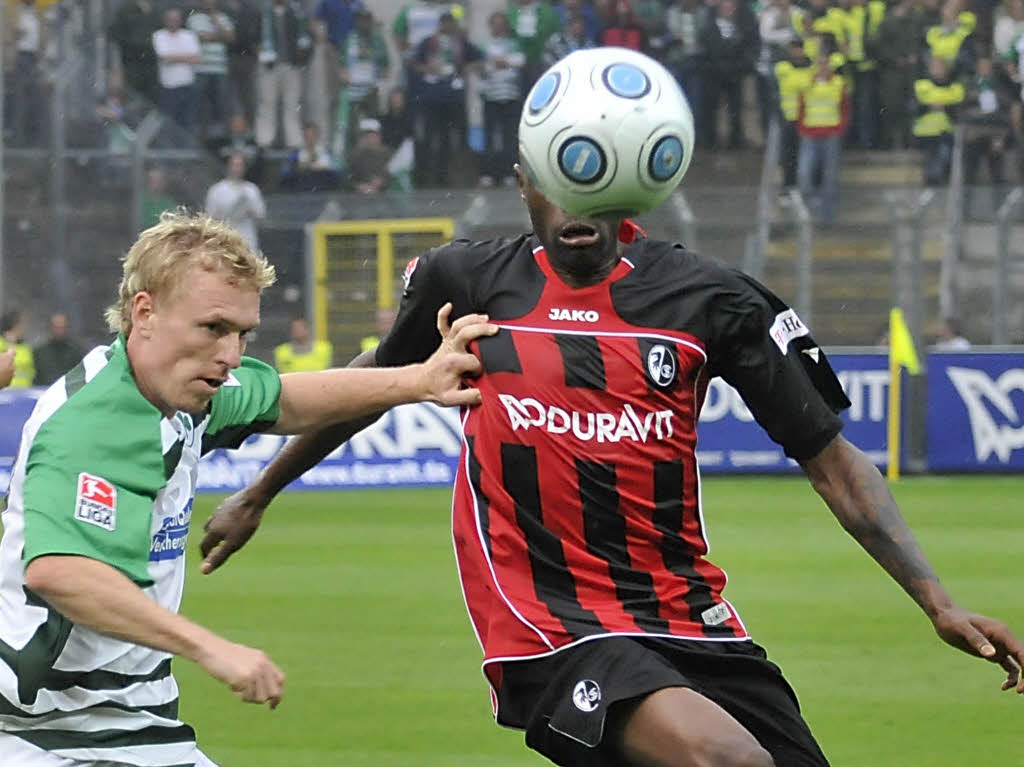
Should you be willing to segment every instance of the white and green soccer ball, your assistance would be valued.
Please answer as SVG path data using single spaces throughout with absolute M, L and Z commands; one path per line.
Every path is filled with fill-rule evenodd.
M 553 203 L 573 216 L 636 215 L 651 210 L 667 198 L 683 178 L 691 161 L 694 144 L 694 124 L 689 104 L 675 79 L 661 64 L 640 53 L 621 48 L 605 47 L 577 50 L 550 67 L 535 83 L 524 102 L 519 129 L 519 159 L 532 183 Z

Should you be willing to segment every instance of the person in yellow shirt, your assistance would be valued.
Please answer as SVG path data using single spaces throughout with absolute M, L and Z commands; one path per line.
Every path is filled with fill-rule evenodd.
M 26 321 L 24 316 L 19 310 L 12 310 L 0 316 L 0 353 L 5 353 L 13 350 L 14 373 L 9 385 L 13 388 L 26 388 L 32 386 L 35 375 L 34 358 L 31 348 L 23 342 L 26 330 Z
M 815 212 L 818 223 L 829 225 L 836 215 L 838 200 L 838 178 L 841 144 L 849 121 L 850 107 L 849 88 L 845 77 L 834 70 L 827 50 L 823 46 L 818 53 L 810 83 L 800 92 L 799 104 L 798 129 L 800 136 L 797 173 L 800 191 L 808 205 Z M 814 183 L 820 173 L 820 183 Z
M 798 125 L 800 98 L 800 94 L 810 84 L 813 74 L 812 68 L 804 53 L 804 45 L 802 39 L 793 39 L 788 46 L 788 58 L 775 64 L 774 71 L 779 93 L 779 105 L 782 117 L 779 160 L 783 173 L 783 185 L 786 189 L 797 187 L 797 162 L 799 143 Z
M 316 340 L 312 338 L 308 322 L 304 317 L 296 317 L 291 321 L 290 330 L 291 340 L 276 347 L 274 351 L 275 368 L 280 373 L 323 370 L 331 367 L 333 360 L 333 348 L 330 342 L 323 340 Z
M 927 186 L 938 186 L 946 183 L 950 172 L 954 140 L 955 122 L 966 95 L 963 84 L 951 78 L 951 65 L 943 58 L 934 55 L 929 62 L 928 77 L 919 79 L 915 82 L 914 87 L 918 115 L 913 126 L 913 133 L 918 144 L 924 150 L 924 181 Z

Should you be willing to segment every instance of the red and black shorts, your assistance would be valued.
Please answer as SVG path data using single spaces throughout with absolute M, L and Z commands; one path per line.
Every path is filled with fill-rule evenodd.
M 717 703 L 745 727 L 772 756 L 779 767 L 828 767 L 828 762 L 801 715 L 795 693 L 761 647 L 749 641 L 707 642 L 641 637 L 612 636 L 592 639 L 540 659 L 504 662 L 499 697 L 499 724 L 525 729 L 527 745 L 563 767 L 619 767 L 614 738 L 605 738 L 605 721 L 610 708 L 667 687 L 688 687 Z

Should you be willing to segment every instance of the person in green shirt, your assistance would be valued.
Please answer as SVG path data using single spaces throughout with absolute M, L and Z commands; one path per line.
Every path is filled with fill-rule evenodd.
M 178 720 L 178 689 L 169 668 L 172 656 L 187 657 L 245 702 L 280 704 L 285 676 L 263 651 L 232 642 L 179 614 L 184 584 L 184 558 L 201 456 L 214 448 L 236 447 L 253 432 L 295 434 L 411 401 L 466 406 L 480 403 L 479 390 L 463 387 L 464 376 L 478 374 L 481 363 L 466 350 L 469 343 L 498 329 L 478 314 L 449 323 L 450 303 L 436 315 L 442 346 L 425 363 L 393 369 L 363 370 L 339 369 L 283 375 L 244 354 L 247 336 L 259 325 L 261 291 L 274 282 L 274 269 L 229 225 L 206 216 L 169 213 L 141 235 L 126 256 L 117 299 L 105 316 L 117 340 L 96 348 L 42 396 L 24 428 L 8 496 L 0 542 L 0 728 L 0 764 L 57 767 L 114 764 L 142 767 L 211 767 L 215 764 L 197 748 L 195 730 Z

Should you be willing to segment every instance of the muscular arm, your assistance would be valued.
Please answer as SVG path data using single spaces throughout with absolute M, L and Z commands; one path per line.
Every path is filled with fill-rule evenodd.
M 26 585 L 72 622 L 111 637 L 191 659 L 213 677 L 229 685 L 236 696 L 250 702 L 270 702 L 272 708 L 280 702 L 284 676 L 263 652 L 233 643 L 163 607 L 149 597 L 121 572 L 104 562 L 81 556 L 46 555 L 32 559 L 25 571 Z
M 866 550 L 927 614 L 940 637 L 954 647 L 999 664 L 1008 673 L 1003 690 L 1016 686 L 1018 693 L 1024 693 L 1024 676 L 1019 673 L 1024 664 L 1024 644 L 1000 621 L 970 612 L 957 605 L 942 585 L 900 513 L 884 479 L 864 453 L 838 435 L 817 456 L 801 463 L 813 486 L 848 533 Z
M 204 558 L 200 571 L 206 574 L 211 573 L 247 542 L 259 526 L 263 512 L 281 490 L 316 464 L 343 443 L 378 419 L 383 411 L 378 411 L 309 432 L 290 440 L 247 487 L 226 499 L 205 524 L 205 535 L 200 544 L 200 550 Z M 359 355 L 349 363 L 348 368 L 376 368 L 375 349 Z

